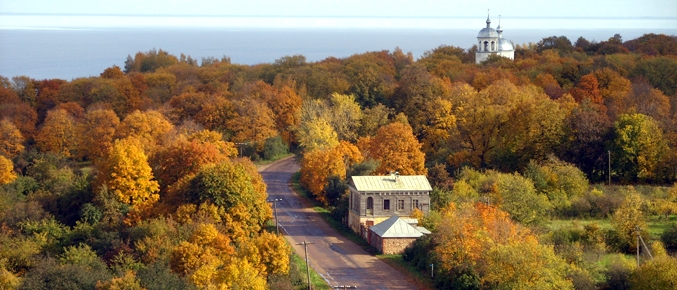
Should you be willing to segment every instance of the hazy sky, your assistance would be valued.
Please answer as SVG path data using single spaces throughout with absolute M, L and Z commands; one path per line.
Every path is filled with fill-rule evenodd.
M 175 0 L 18 0 L 0 2 L 0 26 L 15 25 L 61 25 L 70 26 L 85 25 L 89 22 L 100 25 L 115 25 L 118 18 L 103 18 L 81 17 L 85 15 L 108 16 L 133 15 L 140 16 L 171 16 L 159 17 L 152 21 L 137 19 L 126 19 L 133 25 L 144 25 L 152 22 L 153 26 L 189 24 L 202 26 L 223 25 L 224 21 L 204 20 L 186 20 L 185 16 L 225 16 L 245 18 L 231 24 L 262 26 L 269 25 L 295 26 L 314 25 L 380 26 L 397 25 L 404 27 L 412 23 L 377 23 L 361 20 L 351 23 L 344 20 L 318 20 L 317 18 L 367 17 L 372 18 L 386 17 L 445 18 L 457 18 L 461 17 L 478 18 L 486 17 L 487 9 L 491 9 L 492 20 L 497 20 L 499 13 L 504 19 L 531 18 L 543 18 L 547 21 L 555 21 L 559 18 L 581 17 L 610 18 L 614 23 L 606 25 L 623 25 L 631 27 L 645 25 L 630 21 L 624 24 L 623 19 L 633 20 L 644 17 L 659 18 L 653 25 L 665 28 L 677 28 L 677 0 L 576 0 L 554 1 L 514 0 L 497 1 L 493 0 L 465 0 L 461 1 L 419 0 L 297 0 L 205 0 L 201 1 Z M 313 20 L 280 20 L 289 17 L 313 18 Z M 26 14 L 40 14 L 39 18 L 26 18 Z M 68 14 L 70 18 L 56 17 L 55 14 Z M 433 21 L 425 25 L 436 25 Z

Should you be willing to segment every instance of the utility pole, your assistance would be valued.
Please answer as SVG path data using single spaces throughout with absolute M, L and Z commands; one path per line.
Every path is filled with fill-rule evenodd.
M 279 225 L 277 213 L 276 204 L 278 201 L 282 201 L 282 199 L 274 199 L 270 200 L 266 200 L 269 202 L 272 202 L 274 206 L 274 216 L 276 228 L 276 232 L 278 236 L 279 234 Z
M 611 184 L 611 152 L 612 151 L 608 150 L 608 171 L 609 187 Z
M 308 286 L 308 290 L 311 290 L 310 272 L 310 268 L 308 260 L 307 247 L 307 245 L 311 244 L 315 244 L 308 242 L 304 241 L 301 243 L 296 243 L 296 245 L 302 245 L 304 246 L 304 250 L 306 262 L 307 270 Z
M 637 236 L 636 241 L 636 253 L 637 265 L 638 269 L 640 265 L 640 256 L 639 258 L 640 252 L 640 247 L 639 243 L 640 233 L 639 228 L 637 225 L 635 232 Z
M 243 156 L 243 146 L 246 145 L 247 145 L 246 141 L 245 143 L 236 143 L 234 144 L 239 145 L 240 149 L 240 158 L 244 157 Z

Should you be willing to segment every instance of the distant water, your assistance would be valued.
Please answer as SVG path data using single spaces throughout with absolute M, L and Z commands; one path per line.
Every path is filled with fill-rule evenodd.
M 199 61 L 202 57 L 230 57 L 233 63 L 248 64 L 271 63 L 283 56 L 299 54 L 304 55 L 308 61 L 319 61 L 329 57 L 341 58 L 368 51 L 393 50 L 398 46 L 405 52 L 411 52 L 416 60 L 425 53 L 441 45 L 450 45 L 468 49 L 475 43 L 477 34 L 484 23 L 480 23 L 476 29 L 363 29 L 357 28 L 347 29 L 329 28 L 307 29 L 290 28 L 280 29 L 252 28 L 233 29 L 223 28 L 190 28 L 180 29 L 156 28 L 36 29 L 0 29 L 0 75 L 7 77 L 25 75 L 35 79 L 58 78 L 68 80 L 81 77 L 97 76 L 106 68 L 115 65 L 123 67 L 126 57 L 140 51 L 162 49 L 177 56 L 183 53 Z M 677 36 L 677 27 L 668 29 L 541 29 L 505 29 L 503 36 L 517 44 L 536 42 L 547 36 L 567 36 L 573 43 L 580 35 L 589 40 L 606 40 L 618 32 L 626 40 L 636 38 L 646 33 L 660 33 Z

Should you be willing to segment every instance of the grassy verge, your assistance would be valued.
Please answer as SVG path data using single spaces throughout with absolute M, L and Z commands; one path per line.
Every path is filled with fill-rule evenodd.
M 432 279 L 425 273 L 419 271 L 412 265 L 403 260 L 402 255 L 376 255 L 376 257 L 408 276 L 409 280 L 413 281 L 419 289 L 435 289 Z
M 267 165 L 273 163 L 278 160 L 283 159 L 287 157 L 295 155 L 293 153 L 290 153 L 286 154 L 277 156 L 272 159 L 268 160 L 262 160 L 254 162 L 257 166 Z
M 307 280 L 307 267 L 304 259 L 295 254 L 293 254 L 290 262 L 296 265 L 295 269 L 299 269 L 297 274 L 303 277 L 304 284 Z M 332 289 L 326 282 L 323 278 L 318 275 L 311 267 L 310 270 L 310 279 L 312 284 L 312 288 L 321 290 L 326 289 Z

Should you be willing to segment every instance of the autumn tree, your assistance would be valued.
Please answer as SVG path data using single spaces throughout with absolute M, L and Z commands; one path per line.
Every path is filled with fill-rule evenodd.
M 307 151 L 310 151 L 318 149 L 322 150 L 336 146 L 339 142 L 337 133 L 330 124 L 323 118 L 318 118 L 320 119 L 311 120 L 300 125 L 297 134 L 299 145 Z
M 143 151 L 141 141 L 135 138 L 120 139 L 115 141 L 106 159 L 99 166 L 98 180 L 100 184 L 105 186 L 114 192 L 115 196 L 118 201 L 131 206 L 133 211 L 139 214 L 143 214 L 151 206 L 159 200 L 159 187 L 158 183 L 154 178 L 151 168 L 148 163 L 147 155 Z
M 329 100 L 330 104 L 331 116 L 330 122 L 332 125 L 338 136 L 339 140 L 345 140 L 353 143 L 358 137 L 358 131 L 361 124 L 360 122 L 362 117 L 362 111 L 358 103 L 356 103 L 354 95 L 344 95 L 335 93 L 331 95 Z
M 359 136 L 374 136 L 379 128 L 389 123 L 391 118 L 395 115 L 394 109 L 386 107 L 386 106 L 380 103 L 374 106 L 363 109 Z
M 243 161 L 225 161 L 213 166 L 205 167 L 192 179 L 187 187 L 185 194 L 188 202 L 199 205 L 207 203 L 222 209 L 224 212 L 222 216 L 231 226 L 230 231 L 240 231 L 246 235 L 251 235 L 260 232 L 263 224 L 272 214 L 271 208 L 266 202 L 267 195 L 265 186 L 260 175 L 256 171 L 255 167 L 251 162 Z
M 265 140 L 278 134 L 275 128 L 275 119 L 272 110 L 262 100 L 252 99 L 244 99 L 233 102 L 234 107 L 236 114 L 234 118 L 226 122 L 227 126 L 234 133 L 230 140 L 234 142 L 254 142 L 262 146 Z M 261 148 L 257 148 L 259 152 Z
M 21 133 L 24 138 L 28 139 L 32 139 L 35 135 L 37 119 L 37 114 L 34 109 L 25 103 L 0 103 L 0 116 L 3 116 L 3 119 L 7 119 L 11 121 L 14 125 Z
M 316 149 L 306 152 L 303 156 L 300 172 L 301 174 L 301 182 L 305 188 L 309 190 L 320 201 L 326 204 L 330 202 L 324 192 L 330 177 L 335 176 L 345 180 L 347 169 L 352 165 L 363 161 L 363 156 L 357 147 L 350 143 L 342 140 L 340 143 L 332 148 L 324 149 Z
M 195 135 L 188 137 L 182 136 L 170 145 L 165 146 L 159 149 L 153 156 L 150 161 L 153 167 L 154 174 L 159 182 L 161 190 L 163 190 L 180 179 L 195 175 L 205 166 L 212 164 L 218 164 L 237 154 L 231 150 L 236 148 L 232 145 L 220 140 L 209 140 L 206 135 L 209 133 L 202 133 L 196 137 Z M 213 133 L 220 135 L 218 133 L 211 131 Z
M 425 155 L 421 151 L 421 145 L 415 137 L 410 126 L 397 122 L 382 127 L 377 130 L 376 135 L 371 141 L 368 148 L 369 156 L 381 163 L 374 173 L 379 174 L 387 174 L 391 172 L 396 171 L 404 175 L 425 175 L 427 171 L 424 165 L 425 161 Z
M 86 157 L 92 160 L 97 160 L 107 155 L 108 151 L 113 146 L 114 136 L 120 121 L 117 115 L 111 110 L 94 110 L 86 113 L 84 119 L 78 126 L 77 132 L 79 137 L 78 146 L 78 153 L 80 157 Z
M 13 158 L 22 152 L 25 148 L 23 144 L 25 140 L 23 136 L 16 126 L 7 118 L 3 118 L 0 122 L 0 156 L 4 156 L 9 158 Z
M 115 138 L 120 139 L 130 137 L 138 138 L 141 143 L 143 149 L 146 154 L 152 153 L 161 141 L 161 137 L 172 129 L 173 126 L 160 112 L 151 110 L 143 112 L 137 110 L 125 117 L 116 129 Z
M 11 160 L 7 158 L 4 156 L 0 155 L 0 185 L 8 184 L 14 181 L 17 177 L 17 176 L 14 170 L 14 165 Z
M 629 192 L 626 196 L 623 202 L 613 215 L 611 219 L 612 224 L 618 233 L 623 242 L 628 243 L 628 251 L 635 251 L 637 244 L 636 238 L 638 229 L 643 238 L 648 239 L 647 229 L 642 208 L 643 203 L 639 194 L 633 188 L 629 188 Z
M 567 268 L 565 262 L 555 255 L 552 248 L 539 244 L 535 236 L 528 230 L 512 222 L 509 215 L 495 207 L 485 205 L 481 203 L 472 204 L 463 204 L 458 207 L 453 203 L 443 210 L 443 215 L 437 227 L 437 232 L 433 238 L 436 245 L 433 251 L 439 259 L 441 268 L 445 271 L 464 271 L 475 274 L 483 287 L 507 287 L 504 289 L 547 289 L 556 288 L 569 289 L 573 286 L 565 278 Z
M 61 154 L 68 157 L 75 155 L 77 151 L 77 136 L 76 123 L 72 116 L 68 114 L 65 110 L 60 109 L 49 111 L 46 119 L 35 138 L 37 145 L 41 150 Z

